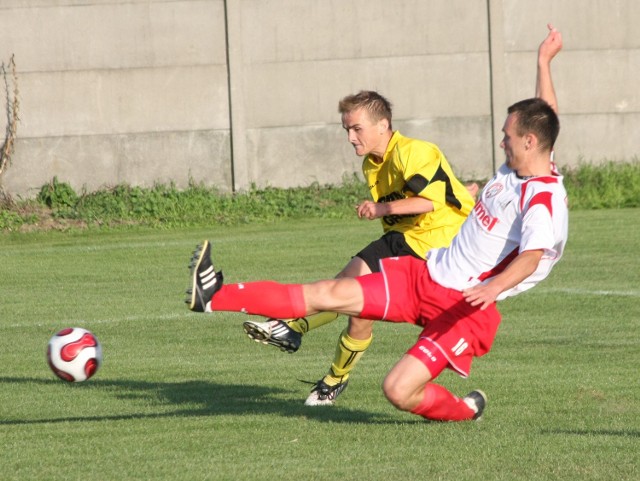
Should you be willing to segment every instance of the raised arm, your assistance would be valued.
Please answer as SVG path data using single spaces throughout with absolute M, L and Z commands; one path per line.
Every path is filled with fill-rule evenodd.
M 536 90 L 536 97 L 544 99 L 558 114 L 558 106 L 557 99 L 551 76 L 551 61 L 562 48 L 562 34 L 550 24 L 548 24 L 549 33 L 540 45 L 538 51 L 537 67 Z

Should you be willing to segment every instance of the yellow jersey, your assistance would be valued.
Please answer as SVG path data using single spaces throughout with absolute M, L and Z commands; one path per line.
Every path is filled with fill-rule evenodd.
M 395 231 L 402 233 L 407 243 L 416 254 L 423 258 L 431 248 L 448 246 L 473 207 L 475 202 L 466 188 L 455 176 L 445 156 L 435 144 L 402 136 L 399 132 L 395 130 L 388 145 L 382 161 L 377 164 L 369 154 L 363 160 L 363 173 L 374 202 L 388 202 L 414 196 L 420 196 L 431 201 L 435 207 L 433 211 L 417 215 L 392 215 L 381 218 L 384 232 Z

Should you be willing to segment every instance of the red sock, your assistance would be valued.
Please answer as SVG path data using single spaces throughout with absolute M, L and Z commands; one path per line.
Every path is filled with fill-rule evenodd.
M 254 282 L 223 285 L 219 291 L 212 298 L 210 307 L 214 311 L 225 311 L 242 312 L 247 314 L 284 319 L 303 317 L 307 314 L 301 284 L 282 284 L 270 281 Z
M 454 395 L 444 387 L 432 383 L 428 383 L 425 388 L 424 395 L 422 402 L 410 412 L 431 420 L 446 421 L 459 421 L 472 419 L 475 413 L 462 399 Z

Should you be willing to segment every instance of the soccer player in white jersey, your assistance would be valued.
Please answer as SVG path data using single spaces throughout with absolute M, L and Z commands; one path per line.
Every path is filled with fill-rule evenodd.
M 531 98 L 509 106 L 501 144 L 506 156 L 505 164 L 483 190 L 476 206 L 449 247 L 431 250 L 426 261 L 409 256 L 381 259 L 379 272 L 355 278 L 340 278 L 305 284 L 282 284 L 271 281 L 263 281 L 224 285 L 221 272 L 216 272 L 210 258 L 210 245 L 207 240 L 194 253 L 192 260 L 192 284 L 187 301 L 190 309 L 198 312 L 233 311 L 278 318 L 295 318 L 326 311 L 337 312 L 366 319 L 410 323 L 423 327 L 418 340 L 387 374 L 383 384 L 383 393 L 394 406 L 431 420 L 454 421 L 477 419 L 485 409 L 486 397 L 482 391 L 474 391 L 461 398 L 433 381 L 446 368 L 468 377 L 473 358 L 486 354 L 493 343 L 501 318 L 496 306 L 497 301 L 529 289 L 545 278 L 562 256 L 567 237 L 568 214 L 566 192 L 550 157 L 559 131 L 559 122 L 556 112 L 544 99 Z
M 473 202 L 451 172 L 446 160 L 432 144 L 406 138 L 391 130 L 391 110 L 387 101 L 375 92 L 362 92 L 342 99 L 339 106 L 344 126 L 359 155 L 364 155 L 363 170 L 375 202 L 365 201 L 356 208 L 360 217 L 372 219 L 380 217 L 386 234 L 356 255 L 336 277 L 353 277 L 379 271 L 379 260 L 385 257 L 412 255 L 423 258 L 429 249 L 448 245 L 473 206 Z M 316 382 L 305 403 L 311 406 L 332 405 L 346 387 L 355 366 L 372 341 L 373 321 L 350 317 L 347 327 L 341 332 L 330 367 L 324 376 Z M 294 352 L 299 348 L 303 334 L 324 325 L 338 317 L 335 313 L 323 312 L 306 318 L 287 320 L 267 319 L 266 321 L 250 319 L 242 324 L 249 337 L 262 343 L 274 345 L 284 351 Z M 547 100 L 554 109 L 556 105 L 550 71 L 550 63 L 562 47 L 561 34 L 549 24 L 549 33 L 539 47 L 537 62 L 536 96 Z M 382 214 L 384 206 L 395 211 L 408 201 L 416 202 L 425 200 L 436 206 L 430 212 L 415 216 Z M 411 186 L 420 184 L 422 191 Z M 387 127 L 380 130 L 380 122 Z M 422 204 L 411 204 L 413 209 Z

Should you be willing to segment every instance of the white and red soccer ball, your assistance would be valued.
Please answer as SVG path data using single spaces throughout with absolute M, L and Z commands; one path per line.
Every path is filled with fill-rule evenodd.
M 66 328 L 53 335 L 48 343 L 47 354 L 47 361 L 54 374 L 63 380 L 70 382 L 80 382 L 89 379 L 96 373 L 102 362 L 102 350 L 101 345 L 95 335 L 86 329 L 76 327 L 74 328 Z

